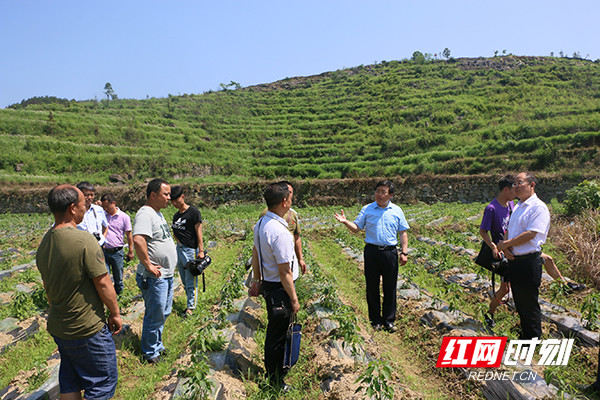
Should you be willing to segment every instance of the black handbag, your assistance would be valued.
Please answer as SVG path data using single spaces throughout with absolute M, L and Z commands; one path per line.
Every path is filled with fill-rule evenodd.
M 480 251 L 475 260 L 475 263 L 492 272 L 491 280 L 491 284 L 493 295 L 493 297 L 496 297 L 495 280 L 495 274 L 505 277 L 508 272 L 508 260 L 504 256 L 500 259 L 496 259 L 493 257 L 493 253 L 490 247 L 484 242 L 482 242 L 482 246 Z M 501 303 L 506 303 L 506 301 L 498 300 Z
M 490 271 L 501 276 L 505 276 L 507 269 L 507 264 L 508 262 L 504 256 L 502 259 L 496 259 L 493 257 L 493 253 L 490 247 L 484 242 L 482 242 L 481 249 L 474 262 L 477 264 Z
M 482 240 L 481 248 L 478 254 L 475 259 L 475 264 L 479 265 L 488 270 L 493 271 L 492 263 L 497 260 L 493 257 L 493 253 L 491 248 Z

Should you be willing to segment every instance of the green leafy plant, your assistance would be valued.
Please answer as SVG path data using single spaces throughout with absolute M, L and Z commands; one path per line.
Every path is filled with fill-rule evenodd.
M 355 394 L 360 392 L 364 392 L 367 398 L 378 400 L 392 400 L 394 397 L 394 388 L 387 383 L 391 380 L 392 368 L 385 360 L 379 359 L 370 362 L 365 370 L 360 374 L 355 383 L 360 383 L 360 386 L 355 390 Z
M 212 380 L 208 377 L 210 370 L 207 357 L 201 352 L 197 350 L 192 357 L 192 363 L 186 368 L 179 371 L 179 375 L 188 379 L 183 398 L 191 400 L 203 399 L 208 399 L 212 391 L 214 384 Z
M 225 346 L 227 342 L 219 331 L 218 333 L 214 327 L 209 327 L 200 331 L 198 335 L 191 341 L 191 346 L 198 351 L 202 352 L 202 353 L 218 351 L 222 350 Z
M 45 289 L 44 288 L 40 283 L 37 288 L 32 292 L 31 297 L 33 302 L 35 306 L 41 309 L 45 309 L 49 307 L 49 305 Z
M 459 305 L 461 301 L 461 295 L 462 289 L 457 283 L 451 283 L 443 287 L 442 292 L 442 298 L 448 302 L 448 306 L 450 311 L 459 310 Z
M 585 180 L 575 187 L 566 191 L 567 198 L 564 201 L 564 207 L 567 214 L 576 215 L 581 214 L 582 211 L 586 209 L 594 209 L 600 207 L 600 185 L 598 181 L 591 181 Z
M 343 339 L 343 346 L 350 346 L 354 355 L 358 354 L 359 347 L 364 341 L 358 332 L 357 325 L 358 327 L 358 319 L 355 310 L 348 306 L 339 306 L 331 317 L 339 323 L 339 327 L 335 330 L 334 337 Z
M 33 355 L 34 360 L 33 367 L 34 373 L 26 379 L 31 389 L 35 389 L 40 386 L 48 379 L 49 375 L 47 370 L 48 364 L 47 360 L 44 354 L 37 353 Z
M 35 282 L 39 280 L 40 276 L 36 268 L 27 268 L 27 269 L 22 272 L 21 271 L 20 277 L 21 281 L 26 283 L 30 283 Z
M 569 293 L 569 288 L 563 280 L 559 279 L 557 280 L 553 280 L 550 284 L 550 297 L 552 302 L 562 302 Z
M 36 311 L 36 308 L 31 296 L 24 292 L 17 292 L 12 296 L 11 309 L 11 313 L 16 319 L 23 320 L 35 315 Z
M 590 330 L 595 330 L 599 328 L 597 319 L 600 314 L 600 296 L 596 292 L 587 296 L 584 301 L 583 305 L 581 306 L 582 320 L 587 319 L 586 328 Z

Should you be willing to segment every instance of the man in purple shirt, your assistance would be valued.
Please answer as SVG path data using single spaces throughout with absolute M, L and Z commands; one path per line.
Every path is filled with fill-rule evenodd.
M 509 220 L 512 212 L 515 207 L 513 201 L 516 196 L 516 184 L 517 180 L 514 175 L 506 175 L 498 182 L 499 190 L 497 197 L 491 203 L 486 206 L 480 227 L 480 234 L 485 243 L 492 249 L 493 256 L 497 259 L 501 259 L 501 254 L 497 247 L 497 243 L 504 239 L 504 235 L 508 227 Z M 553 279 L 562 281 L 568 288 L 568 292 L 585 289 L 585 285 L 569 282 L 563 277 L 551 256 L 542 252 L 541 256 L 543 265 L 547 272 Z M 509 284 L 503 277 L 501 286 L 492 299 L 491 299 L 488 312 L 484 316 L 487 327 L 491 328 L 495 325 L 493 317 L 494 312 L 500 304 L 501 299 L 509 293 L 510 289 Z
M 132 260 L 134 256 L 131 221 L 130 217 L 116 206 L 116 200 L 113 194 L 109 193 L 101 197 L 102 206 L 105 211 L 108 228 L 103 249 L 106 265 L 109 273 L 112 272 L 115 290 L 118 295 L 123 291 L 123 267 L 125 255 L 123 249 L 125 236 L 127 240 L 128 246 L 127 260 Z
M 499 241 L 504 239 L 504 234 L 508 227 L 510 216 L 514 207 L 513 199 L 515 198 L 515 184 L 516 180 L 513 175 L 505 175 L 498 183 L 499 191 L 497 197 L 485 208 L 484 213 L 480 227 L 480 234 L 485 243 L 491 248 L 493 257 L 500 260 L 501 256 L 496 245 Z M 483 316 L 488 327 L 493 327 L 494 323 L 493 318 L 493 314 L 500 303 L 500 301 L 509 291 L 508 283 L 502 277 L 502 283 L 499 289 L 491 300 L 488 312 Z

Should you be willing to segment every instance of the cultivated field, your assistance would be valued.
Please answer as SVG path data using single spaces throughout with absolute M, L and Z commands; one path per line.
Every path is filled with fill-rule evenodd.
M 481 321 L 488 304 L 489 275 L 472 263 L 472 255 L 479 247 L 478 229 L 485 203 L 466 204 L 402 205 L 411 227 L 409 234 L 409 263 L 400 268 L 397 333 L 374 332 L 368 322 L 362 271 L 362 236 L 351 234 L 333 219 L 334 207 L 295 208 L 299 212 L 305 256 L 310 271 L 296 283 L 302 307 L 298 317 L 303 326 L 301 360 L 291 371 L 288 381 L 296 390 L 284 396 L 263 390 L 262 358 L 266 319 L 262 298 L 249 300 L 243 283 L 252 243 L 251 230 L 262 205 L 227 206 L 203 210 L 205 242 L 213 261 L 206 273 L 206 293 L 199 284 L 197 313 L 184 319 L 185 295 L 180 287 L 176 288 L 174 311 L 167 321 L 164 335 L 169 354 L 158 366 L 141 363 L 139 344 L 144 305 L 135 282 L 135 261 L 127 265 L 125 289 L 119 300 L 125 322 L 129 327 L 126 333 L 117 338 L 120 380 L 115 399 L 164 399 L 213 393 L 210 398 L 234 398 L 339 399 L 365 398 L 367 389 L 376 398 L 450 399 L 493 398 L 493 387 L 466 378 L 464 370 L 435 368 L 443 335 L 489 336 Z M 39 275 L 34 266 L 14 268 L 30 263 L 41 238 L 52 222 L 50 215 L 2 214 L 0 220 L 0 398 L 13 399 L 43 387 L 52 390 L 59 358 L 53 341 L 45 329 L 46 303 Z M 589 287 L 583 291 L 566 295 L 562 286 L 544 278 L 541 290 L 544 317 L 543 328 L 545 337 L 574 336 L 575 342 L 568 367 L 532 365 L 531 370 L 543 379 L 534 387 L 516 384 L 505 390 L 539 398 L 545 395 L 556 397 L 579 392 L 575 385 L 594 382 L 597 368 L 598 338 L 594 324 L 600 305 L 596 289 Z M 498 310 L 493 334 L 516 340 L 519 320 L 513 309 L 503 305 Z M 573 277 L 567 258 L 555 245 L 563 230 L 553 229 L 544 251 L 554 257 L 563 275 Z M 361 206 L 344 209 L 349 218 L 355 218 Z M 164 213 L 168 221 L 176 210 L 170 206 Z

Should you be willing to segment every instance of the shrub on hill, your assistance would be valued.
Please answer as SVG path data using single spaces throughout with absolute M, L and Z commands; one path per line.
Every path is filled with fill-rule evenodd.
M 584 180 L 583 182 L 569 190 L 566 191 L 567 197 L 564 201 L 563 205 L 566 213 L 570 215 L 579 215 L 585 210 L 600 208 L 600 182 L 591 180 L 593 181 Z

